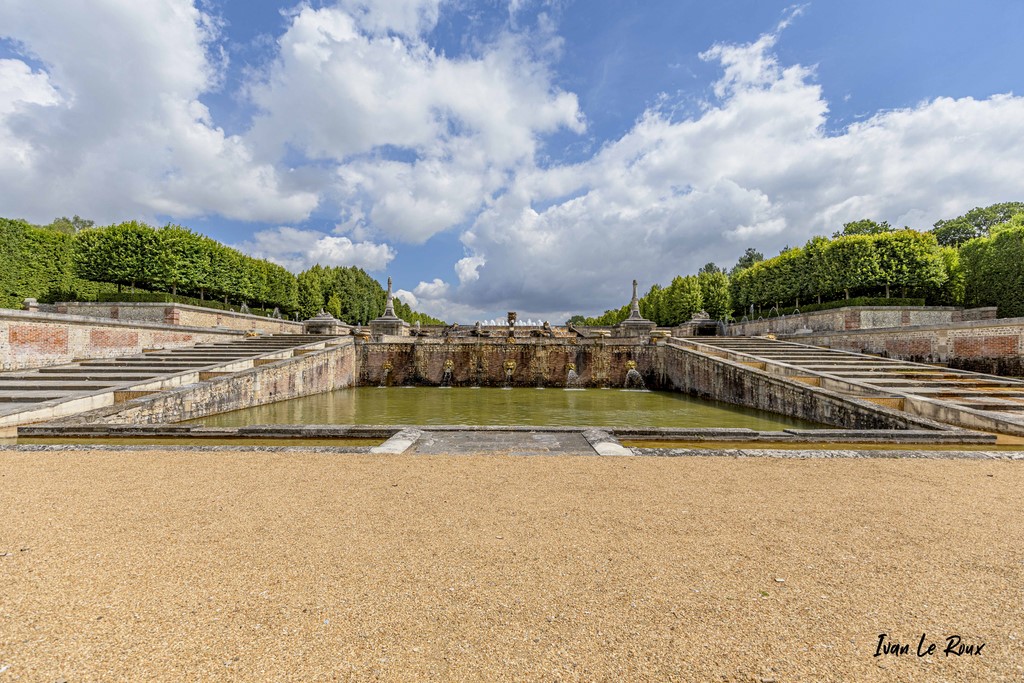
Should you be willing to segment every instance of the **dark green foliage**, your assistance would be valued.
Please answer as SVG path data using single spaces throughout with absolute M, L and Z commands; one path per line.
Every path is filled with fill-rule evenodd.
M 959 252 L 965 275 L 965 303 L 969 306 L 998 306 L 998 317 L 1024 317 L 1024 212 L 1013 217 L 1008 223 L 991 228 L 991 237 L 973 239 L 964 244 Z
M 297 277 L 281 266 L 248 256 L 177 224 L 158 229 L 133 221 L 100 228 L 92 227 L 92 222 L 77 217 L 57 219 L 52 226 L 41 228 L 18 220 L 0 219 L 0 306 L 19 308 L 27 296 L 45 302 L 106 300 L 180 302 L 236 310 L 244 303 L 255 311 L 270 312 L 276 307 L 285 316 L 298 311 L 304 319 L 312 316 L 329 303 L 341 320 L 365 323 L 384 312 L 385 290 L 361 269 L 353 267 L 327 268 L 316 266 Z M 411 310 L 405 303 L 395 299 L 396 314 L 411 323 L 444 324 L 440 320 Z M 119 292 L 125 286 L 132 292 Z
M 784 307 L 777 309 L 779 315 L 790 315 L 797 312 L 803 313 L 847 307 L 866 306 L 884 306 L 891 307 L 914 306 L 925 306 L 924 298 L 870 297 L 855 297 L 848 299 L 843 299 L 817 304 L 809 304 L 796 307 Z M 759 312 L 755 311 L 754 318 L 767 316 L 768 311 L 763 310 Z M 773 318 L 775 313 L 771 312 Z M 747 315 L 749 319 L 749 311 Z
M 940 245 L 947 246 L 959 246 L 974 238 L 989 236 L 991 230 L 994 226 L 1006 223 L 1016 214 L 1024 212 L 1024 202 L 1004 202 L 985 207 L 977 207 L 963 215 L 950 220 L 941 220 L 936 222 L 931 232 L 935 235 Z
M 738 260 L 736 264 L 732 269 L 731 274 L 735 274 L 752 266 L 756 263 L 764 260 L 764 254 L 752 248 L 747 248 L 742 256 Z
M 67 233 L 34 226 L 24 221 L 0 218 L 0 307 L 21 308 L 23 300 L 30 297 L 45 302 L 52 302 L 63 293 L 74 295 L 93 295 L 102 290 L 103 286 L 81 280 L 74 276 L 72 252 L 72 237 Z
M 313 317 L 323 308 L 339 319 L 351 324 L 365 324 L 383 314 L 387 292 L 378 282 L 359 267 L 326 267 L 317 265 L 297 276 L 298 308 L 302 318 Z M 396 315 L 410 323 L 419 322 L 423 325 L 439 325 L 445 323 L 428 315 L 412 311 L 410 307 L 399 299 L 395 297 L 394 304 Z

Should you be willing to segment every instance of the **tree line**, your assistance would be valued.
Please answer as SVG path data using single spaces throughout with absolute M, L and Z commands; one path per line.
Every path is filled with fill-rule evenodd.
M 98 228 L 92 222 L 76 216 L 72 219 L 60 218 L 45 227 L 18 220 L 0 219 L 0 307 L 18 307 L 27 296 L 43 301 L 108 299 L 127 288 L 134 293 L 166 293 L 169 300 L 195 300 L 202 305 L 210 305 L 215 298 L 224 308 L 232 304 L 279 310 L 284 315 L 296 314 L 305 319 L 325 309 L 346 322 L 365 322 L 383 313 L 385 292 L 381 285 L 358 267 L 325 268 L 318 265 L 296 276 L 283 267 L 264 259 L 256 259 L 182 226 L 172 225 L 156 228 L 134 220 Z M 442 324 L 440 320 L 412 311 L 408 304 L 395 300 L 396 314 L 410 322 Z
M 881 304 L 912 301 L 934 305 L 965 306 L 997 306 L 999 317 L 1024 316 L 1024 202 L 1008 202 L 974 209 L 957 218 L 937 221 L 928 233 L 907 228 L 895 229 L 886 222 L 863 219 L 847 223 L 830 238 L 816 235 L 801 247 L 788 247 L 770 259 L 749 247 L 729 273 L 710 262 L 695 275 L 676 276 L 666 288 L 655 284 L 640 300 L 641 315 L 663 326 L 674 326 L 686 321 L 703 308 L 713 319 L 738 319 L 753 312 L 766 315 L 770 309 L 785 310 L 816 308 L 838 302 Z M 628 316 L 629 305 L 594 317 L 574 316 L 568 321 L 574 324 L 616 325 Z

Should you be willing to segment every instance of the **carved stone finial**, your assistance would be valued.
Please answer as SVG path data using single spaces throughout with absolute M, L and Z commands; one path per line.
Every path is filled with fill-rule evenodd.
M 635 320 L 642 319 L 639 308 L 638 291 L 638 281 L 634 279 L 632 283 L 633 290 L 632 291 L 632 296 L 630 304 L 630 311 L 629 320 Z
M 393 294 L 392 289 L 392 279 L 389 275 L 387 282 L 388 283 L 386 297 L 386 303 L 385 310 L 382 317 L 390 319 L 397 317 L 394 310 Z

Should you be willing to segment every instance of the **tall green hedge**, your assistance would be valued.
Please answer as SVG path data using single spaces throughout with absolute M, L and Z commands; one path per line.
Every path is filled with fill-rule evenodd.
M 114 285 L 86 281 L 75 276 L 73 265 L 73 243 L 71 235 L 53 230 L 34 226 L 24 221 L 0 218 L 0 307 L 20 309 L 25 298 L 35 298 L 43 302 L 52 302 L 62 298 L 75 298 L 79 296 L 94 296 L 100 292 L 114 290 Z
M 961 264 L 965 272 L 965 304 L 969 306 L 997 306 L 999 317 L 1024 317 L 1024 214 L 1017 214 L 1008 223 L 992 228 L 991 236 L 968 240 L 960 249 Z

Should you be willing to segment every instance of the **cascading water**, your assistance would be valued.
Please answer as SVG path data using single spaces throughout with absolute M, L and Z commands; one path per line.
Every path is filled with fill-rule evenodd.
M 575 363 L 569 363 L 565 388 L 569 390 L 580 390 L 580 378 L 576 371 L 576 367 Z
M 641 374 L 636 370 L 636 361 L 628 361 L 626 365 L 628 369 L 625 380 L 624 389 L 629 390 L 633 390 L 646 391 L 647 389 Z
M 450 388 L 451 386 L 452 371 L 455 363 L 450 359 L 445 361 L 443 368 L 443 373 L 440 385 L 441 388 Z
M 382 375 L 379 387 L 383 388 L 388 386 L 388 379 L 393 366 L 389 360 L 382 365 Z

